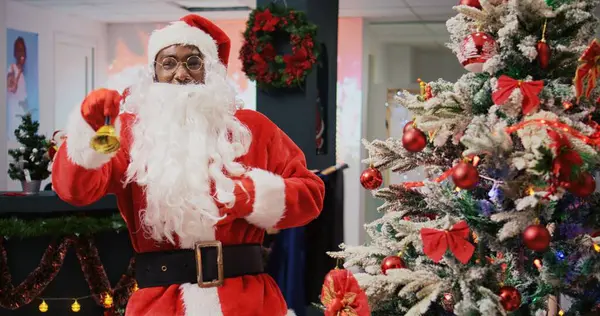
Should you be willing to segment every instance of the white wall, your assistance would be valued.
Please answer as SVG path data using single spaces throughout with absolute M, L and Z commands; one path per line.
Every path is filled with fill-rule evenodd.
M 75 41 L 79 40 L 93 43 L 95 47 L 95 82 L 101 84 L 106 81 L 107 62 L 106 51 L 106 39 L 107 29 L 106 24 L 79 18 L 7 0 L 0 0 L 0 23 L 3 27 L 0 37 L 0 43 L 6 45 L 6 34 L 5 27 L 39 34 L 39 84 L 40 132 L 50 138 L 55 128 L 55 72 L 55 43 L 60 39 L 70 38 Z M 13 148 L 18 145 L 14 143 L 6 144 L 6 135 L 3 127 L 0 131 L 0 166 L 6 166 L 0 170 L 0 190 L 20 190 L 20 184 L 9 179 L 6 172 L 8 167 L 7 156 L 7 148 Z M 6 103 L 5 88 L 2 88 L 0 94 L 2 101 L 0 119 L 4 127 L 6 109 Z M 5 48 L 1 48 L 0 53 L 0 69 L 6 69 L 6 64 Z M 5 75 L 0 77 L 0 87 L 6 87 Z M 62 113 L 58 115 L 67 115 Z
M 365 42 L 364 50 L 369 62 L 366 69 L 363 73 L 368 79 L 368 83 L 362 86 L 368 87 L 368 91 L 365 91 L 364 118 L 366 126 L 363 130 L 363 134 L 366 139 L 370 140 L 387 138 L 387 131 L 385 127 L 387 89 L 418 89 L 417 77 L 427 81 L 432 81 L 442 78 L 449 81 L 455 81 L 465 72 L 454 54 L 447 48 L 434 44 L 426 45 L 422 43 L 411 45 L 405 41 L 400 44 L 378 39 L 376 35 L 370 32 L 367 25 L 365 29 L 365 34 L 371 34 Z M 376 210 L 383 202 L 373 197 L 369 191 L 363 189 L 360 197 L 362 218 L 366 224 L 382 216 Z M 393 137 L 401 137 L 401 133 L 396 131 L 402 130 L 403 121 L 410 119 L 410 114 L 405 108 L 395 108 L 390 104 L 392 111 L 391 127 Z M 396 183 L 422 180 L 422 175 L 420 169 L 406 174 L 392 174 L 385 180 L 389 183 Z M 362 235 L 361 243 L 365 241 Z
M 6 17 L 7 13 L 6 6 L 6 0 L 0 0 L 0 69 L 3 69 L 3 73 L 0 76 L 0 128 L 0 153 L 0 166 L 8 166 L 7 160 L 8 156 L 7 154 L 6 133 L 4 128 L 6 120 L 6 85 L 7 87 L 6 78 L 4 72 L 7 68 L 6 61 L 7 61 L 6 54 Z M 6 172 L 8 169 L 4 170 L 0 169 L 0 190 L 6 189 L 5 188 L 8 177 Z

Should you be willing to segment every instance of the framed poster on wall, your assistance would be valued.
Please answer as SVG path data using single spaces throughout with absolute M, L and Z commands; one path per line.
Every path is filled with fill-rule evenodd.
M 34 121 L 39 121 L 38 55 L 38 34 L 7 28 L 7 41 L 6 45 L 7 55 L 7 69 L 6 76 L 7 80 L 6 113 L 6 133 L 8 141 L 16 141 L 15 131 L 21 123 L 21 117 L 30 112 Z

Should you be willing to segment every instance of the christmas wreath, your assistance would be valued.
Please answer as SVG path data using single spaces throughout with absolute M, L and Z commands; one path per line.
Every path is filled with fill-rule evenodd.
M 244 42 L 240 52 L 240 57 L 244 71 L 249 78 L 256 81 L 259 88 L 263 89 L 276 88 L 285 88 L 301 86 L 317 60 L 319 51 L 315 41 L 317 26 L 309 21 L 304 13 L 283 7 L 273 3 L 265 7 L 258 8 L 251 12 L 244 35 Z M 276 50 L 278 41 L 289 39 L 291 46 L 291 53 L 278 54 Z

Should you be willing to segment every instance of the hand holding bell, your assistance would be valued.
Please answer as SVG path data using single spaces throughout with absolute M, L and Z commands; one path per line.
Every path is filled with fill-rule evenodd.
M 88 95 L 82 104 L 81 108 L 81 112 L 84 119 L 96 132 L 90 141 L 90 147 L 96 151 L 105 154 L 112 153 L 118 150 L 120 146 L 119 137 L 112 123 L 116 119 L 119 114 L 122 97 L 116 90 L 98 89 Z

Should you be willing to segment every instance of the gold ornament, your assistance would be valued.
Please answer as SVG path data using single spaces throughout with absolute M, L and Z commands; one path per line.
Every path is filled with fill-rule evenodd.
M 108 293 L 105 293 L 103 300 L 103 304 L 105 308 L 109 308 L 113 306 L 113 300 L 112 296 Z
M 77 300 L 75 300 L 73 304 L 71 306 L 71 310 L 74 312 L 79 312 L 81 309 L 81 307 Z
M 132 290 L 133 292 L 137 292 L 139 289 L 137 282 L 134 282 L 134 284 Z
M 47 312 L 49 307 L 48 306 L 47 304 L 43 299 L 42 302 L 39 306 L 39 311 L 43 313 Z
M 599 253 L 600 253 L 600 245 L 598 244 L 594 244 L 593 247 L 594 245 L 594 250 Z

